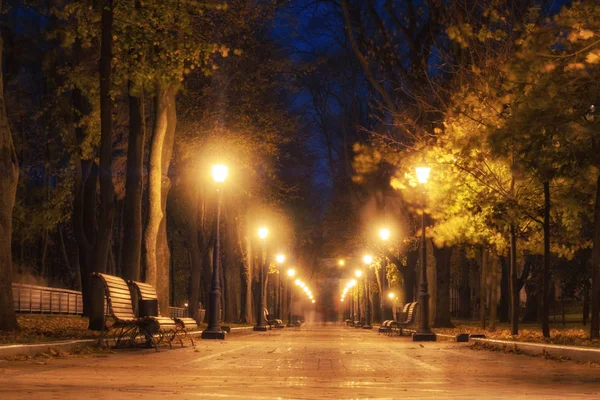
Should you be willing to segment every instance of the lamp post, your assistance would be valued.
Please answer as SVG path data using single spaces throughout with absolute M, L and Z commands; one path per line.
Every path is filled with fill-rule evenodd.
M 258 230 L 258 235 L 261 241 L 261 250 L 262 252 L 260 264 L 260 300 L 259 304 L 257 308 L 257 320 L 256 324 L 253 329 L 255 331 L 267 331 L 267 326 L 265 325 L 264 316 L 265 301 L 264 290 L 264 278 L 265 280 L 264 268 L 266 248 L 266 239 L 268 235 L 268 229 L 265 227 L 260 227 Z
M 287 285 L 289 293 L 288 315 L 288 323 L 287 327 L 294 327 L 293 323 L 292 322 L 292 309 L 293 291 L 290 285 L 289 284 Z M 287 270 L 287 274 L 290 279 L 292 279 L 296 274 L 295 270 L 292 268 Z
M 220 273 L 221 275 L 220 250 L 220 234 L 219 236 L 222 195 L 221 187 L 217 186 L 217 207 L 215 233 L 215 240 L 213 260 L 213 272 L 211 282 L 211 290 L 209 296 L 209 308 L 208 325 L 201 335 L 201 339 L 225 339 L 225 334 L 221 327 L 221 318 L 220 314 L 221 304 Z M 225 181 L 228 175 L 228 167 L 221 164 L 212 166 L 212 176 L 214 181 L 219 185 Z
M 282 301 L 282 295 L 281 274 L 281 270 L 282 266 L 286 259 L 285 255 L 280 253 L 276 257 L 276 261 L 279 265 L 278 271 L 277 294 L 276 314 L 278 319 L 282 319 L 282 310 L 283 306 Z
M 363 329 L 372 329 L 371 320 L 371 308 L 369 290 L 370 292 L 369 285 L 369 268 L 372 266 L 373 258 L 371 255 L 364 255 L 363 260 L 367 267 L 365 271 L 366 276 L 365 277 L 365 325 L 363 325 Z
M 436 341 L 436 335 L 431 330 L 429 326 L 429 299 L 427 273 L 427 251 L 425 231 L 425 185 L 429 179 L 430 168 L 425 166 L 416 167 L 417 180 L 423 187 L 421 201 L 422 214 L 421 223 L 421 267 L 419 291 L 419 300 L 421 311 L 419 325 L 417 331 L 413 336 L 413 341 Z

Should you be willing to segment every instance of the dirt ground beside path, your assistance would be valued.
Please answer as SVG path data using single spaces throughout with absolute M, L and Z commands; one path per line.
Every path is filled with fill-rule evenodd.
M 112 354 L 97 354 L 26 361 L 6 361 L 0 363 L 0 399 L 136 399 L 195 398 L 268 399 L 283 398 L 316 399 L 371 398 L 433 399 L 560 398 L 587 399 L 600 398 L 600 368 L 571 362 L 563 362 L 502 353 L 470 350 L 463 345 L 446 342 L 415 344 L 409 338 L 387 337 L 368 331 L 329 326 L 279 330 L 230 337 L 225 341 L 198 341 L 195 347 L 164 349 L 157 353 L 150 350 L 119 350 Z

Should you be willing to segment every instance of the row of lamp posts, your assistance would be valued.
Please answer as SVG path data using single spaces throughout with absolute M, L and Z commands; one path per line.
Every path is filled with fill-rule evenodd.
M 436 341 L 436 336 L 431 330 L 429 324 L 429 298 L 427 274 L 426 220 L 425 219 L 425 185 L 428 181 L 430 172 L 430 168 L 426 166 L 416 167 L 417 182 L 422 185 L 421 198 L 421 257 L 419 279 L 419 289 L 418 300 L 421 313 L 417 330 L 413 336 L 413 341 Z M 361 319 L 360 308 L 360 292 L 356 286 L 356 279 L 352 279 L 346 287 L 340 300 L 344 303 L 346 294 L 350 288 L 355 287 L 358 305 L 355 307 L 353 298 L 350 307 L 350 312 L 352 320 L 351 325 L 360 326 Z M 365 329 L 372 329 L 371 320 L 371 311 L 369 291 L 369 267 L 365 272 L 365 293 L 364 298 L 365 324 L 361 326 Z M 388 240 L 392 232 L 385 228 L 380 230 L 380 238 L 384 241 Z M 373 258 L 369 255 L 364 255 L 363 260 L 367 267 L 372 266 Z M 355 270 L 355 278 L 360 279 L 363 275 L 363 271 L 359 269 Z M 345 260 L 340 260 L 339 265 L 343 267 L 345 264 Z M 396 299 L 395 294 L 391 293 L 389 295 L 390 299 Z M 359 324 L 355 324 L 355 317 L 358 317 Z
M 213 261 L 213 267 L 210 291 L 209 295 L 208 320 L 208 326 L 202 333 L 201 337 L 204 339 L 224 339 L 225 335 L 221 325 L 221 285 L 220 281 L 221 271 L 220 242 L 220 222 L 222 199 L 222 185 L 229 175 L 228 166 L 221 164 L 217 164 L 212 167 L 212 177 L 217 187 L 217 204 L 215 228 L 215 239 Z M 260 283 L 260 303 L 257 309 L 257 321 L 254 327 L 254 331 L 266 331 L 267 329 L 264 318 L 264 311 L 266 304 L 264 288 L 265 276 L 265 267 L 267 263 L 266 254 L 266 240 L 269 232 L 266 227 L 260 227 L 257 232 L 261 242 L 261 262 L 259 270 L 260 275 L 259 279 Z M 279 302 L 276 307 L 278 311 L 278 317 L 281 318 L 282 308 L 282 296 L 281 281 L 278 273 L 278 283 L 277 287 Z M 279 253 L 276 258 L 277 263 L 281 265 L 285 262 L 285 256 Z M 288 269 L 287 274 L 289 278 L 295 277 L 295 269 Z M 289 311 L 289 321 L 288 326 L 292 326 L 291 315 L 291 302 L 292 298 L 290 298 Z

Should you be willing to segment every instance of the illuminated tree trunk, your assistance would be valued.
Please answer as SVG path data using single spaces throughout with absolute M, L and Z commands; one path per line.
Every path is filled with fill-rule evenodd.
M 167 238 L 166 219 L 166 203 L 171 184 L 168 174 L 168 170 L 172 154 L 176 124 L 176 117 L 175 98 L 177 91 L 176 85 L 158 86 L 155 101 L 155 120 L 151 143 L 149 166 L 149 206 L 148 221 L 145 233 L 146 282 L 155 287 L 159 298 L 159 306 L 164 310 L 168 310 L 169 302 L 169 265 L 170 255 Z
M 19 328 L 13 306 L 12 283 L 12 252 L 11 248 L 12 234 L 12 218 L 19 173 L 19 166 L 6 113 L 6 108 L 4 94 L 2 66 L 0 62 L 0 331 L 15 331 Z M 3 45 L 0 37 L 0 60 L 2 59 Z M 2 8 L 2 1 L 0 0 L 0 11 Z

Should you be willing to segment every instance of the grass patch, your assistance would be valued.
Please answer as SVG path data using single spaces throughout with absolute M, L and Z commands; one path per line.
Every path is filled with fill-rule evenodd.
M 20 328 L 20 332 L 0 332 L 0 344 L 19 344 L 36 343 L 63 340 L 86 339 L 97 338 L 100 333 L 88 330 L 88 319 L 80 316 L 33 315 L 18 316 L 18 320 Z
M 585 327 L 580 324 L 569 324 L 565 326 L 561 324 L 551 324 L 550 338 L 544 338 L 540 326 L 536 324 L 519 324 L 519 335 L 511 335 L 510 325 L 506 323 L 500 323 L 496 324 L 496 329 L 493 333 L 485 329 L 481 329 L 478 322 L 474 321 L 455 321 L 455 328 L 440 328 L 432 329 L 437 333 L 450 334 L 455 335 L 459 333 L 482 333 L 486 335 L 486 338 L 503 340 L 566 345 L 596 347 L 600 348 L 600 340 L 589 340 L 589 326 Z

